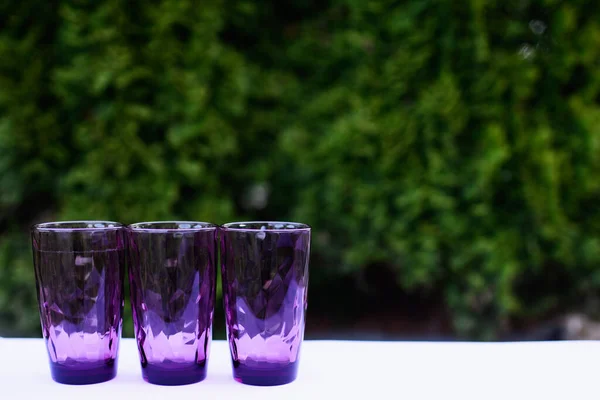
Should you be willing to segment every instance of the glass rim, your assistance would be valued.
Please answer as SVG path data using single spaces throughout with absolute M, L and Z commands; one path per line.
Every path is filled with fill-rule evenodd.
M 311 231 L 312 227 L 309 225 L 304 223 L 284 221 L 243 221 L 239 222 L 231 222 L 220 225 L 221 230 L 236 232 L 258 232 L 262 231 L 267 232 L 280 232 L 303 231 Z
M 70 220 L 66 221 L 56 221 L 40 223 L 32 225 L 29 229 L 33 232 L 66 232 L 77 231 L 81 232 L 102 231 L 113 231 L 122 229 L 126 226 L 121 223 L 115 221 L 99 220 Z
M 164 221 L 154 221 L 138 222 L 126 225 L 126 229 L 131 232 L 151 232 L 155 233 L 168 232 L 195 232 L 212 230 L 218 228 L 218 225 L 209 222 L 195 221 L 166 220 Z

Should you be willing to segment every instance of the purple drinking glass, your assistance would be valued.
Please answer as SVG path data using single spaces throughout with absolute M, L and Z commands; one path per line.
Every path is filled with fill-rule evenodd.
M 128 225 L 130 264 L 129 274 L 134 325 L 144 381 L 161 385 L 180 385 L 200 382 L 205 378 L 212 337 L 212 324 L 216 287 L 216 273 L 217 225 L 201 222 L 151 222 Z
M 297 375 L 300 349 L 304 334 L 308 281 L 308 269 L 310 248 L 311 228 L 304 224 L 284 222 L 240 222 L 226 224 L 221 227 L 221 263 L 223 286 L 224 305 L 226 316 L 227 332 L 233 365 L 233 373 L 236 381 L 246 384 L 264 386 L 280 385 L 294 381 Z
M 121 335 L 123 303 L 123 281 L 126 259 L 126 241 L 124 228 L 120 223 L 104 221 L 45 222 L 34 226 L 31 231 L 37 292 L 43 336 L 48 350 L 52 378 L 57 382 L 68 384 L 88 384 L 108 381 L 116 376 L 119 344 Z

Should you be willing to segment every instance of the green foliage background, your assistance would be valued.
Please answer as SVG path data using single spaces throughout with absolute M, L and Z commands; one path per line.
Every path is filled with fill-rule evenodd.
M 63 219 L 108 219 L 126 222 L 177 218 L 223 222 L 242 219 L 300 220 L 314 226 L 312 291 L 330 290 L 335 277 L 356 274 L 367 265 L 386 265 L 394 270 L 399 290 L 442 291 L 457 333 L 465 338 L 493 338 L 517 320 L 536 320 L 557 309 L 583 306 L 593 300 L 600 285 L 600 74 L 600 6 L 596 1 L 521 0 L 497 2 L 486 0 L 329 1 L 175 0 L 148 1 L 14 0 L 0 3 L 0 335 L 37 335 L 39 327 L 27 227 L 33 222 Z M 256 208 L 247 200 L 257 186 L 268 189 L 268 207 Z

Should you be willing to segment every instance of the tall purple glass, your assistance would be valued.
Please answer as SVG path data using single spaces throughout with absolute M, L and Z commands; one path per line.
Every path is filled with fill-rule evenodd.
M 143 378 L 148 382 L 161 385 L 179 385 L 199 382 L 205 378 L 212 337 L 212 324 L 216 286 L 216 225 L 202 222 L 151 222 L 128 225 L 130 263 L 129 276 L 135 333 L 140 357 Z
M 117 370 L 118 351 L 122 325 L 123 295 L 123 280 L 126 258 L 126 245 L 124 228 L 120 223 L 103 221 L 79 221 L 75 222 L 54 222 L 35 225 L 31 231 L 37 292 L 43 336 L 48 350 L 52 378 L 59 383 L 72 384 L 87 384 L 107 381 L 115 377 Z
M 311 230 L 308 225 L 285 222 L 241 222 L 225 224 L 221 228 L 221 263 L 227 331 L 233 365 L 233 373 L 236 381 L 247 384 L 265 386 L 286 384 L 296 379 L 298 369 L 300 348 L 304 336 Z

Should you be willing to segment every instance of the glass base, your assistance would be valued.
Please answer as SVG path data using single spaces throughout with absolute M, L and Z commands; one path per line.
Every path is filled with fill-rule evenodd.
M 287 384 L 292 382 L 297 378 L 298 365 L 298 361 L 284 365 L 265 362 L 255 363 L 250 366 L 238 362 L 234 362 L 233 372 L 235 381 L 245 384 L 256 386 L 274 386 Z
M 74 385 L 82 385 L 99 383 L 108 381 L 114 378 L 117 372 L 117 363 L 113 360 L 103 361 L 94 362 L 84 362 L 67 365 L 56 363 L 51 363 L 50 367 L 53 380 L 59 383 Z
M 185 364 L 170 362 L 163 362 L 165 363 L 153 364 L 147 364 L 142 366 L 142 375 L 144 380 L 149 383 L 158 385 L 169 386 L 192 384 L 203 381 L 206 377 L 206 363 L 198 364 Z

